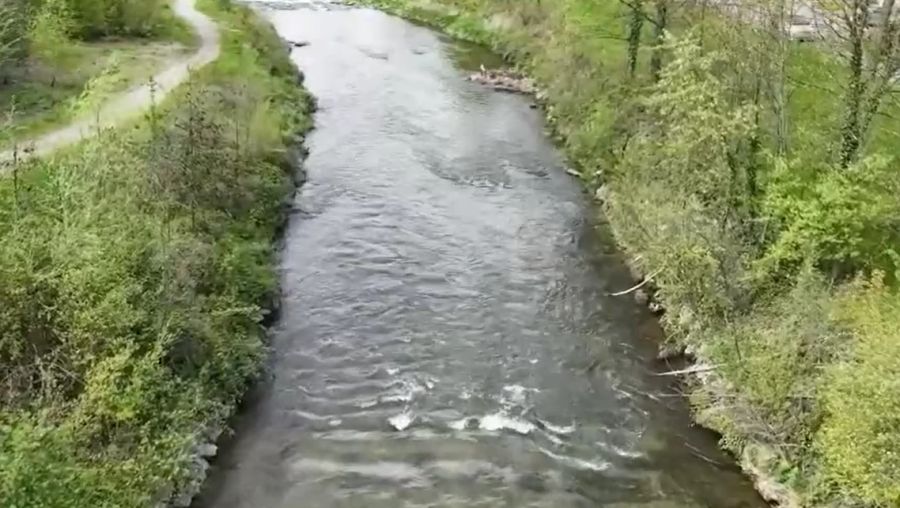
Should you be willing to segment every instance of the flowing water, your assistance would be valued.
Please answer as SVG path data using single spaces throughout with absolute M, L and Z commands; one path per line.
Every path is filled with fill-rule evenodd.
M 466 68 L 493 58 L 476 48 L 456 44 L 430 30 L 378 12 L 318 1 L 261 5 L 284 38 L 311 43 L 293 52 L 320 107 L 309 143 L 309 182 L 297 196 L 282 255 L 283 310 L 273 333 L 271 379 L 237 422 L 235 439 L 225 447 L 196 506 L 229 508 L 408 507 L 765 507 L 729 458 L 717 451 L 714 437 L 691 426 L 686 404 L 653 360 L 659 324 L 630 298 L 607 296 L 632 285 L 626 269 L 578 182 L 566 174 L 564 161 L 545 135 L 542 118 L 525 97 L 495 93 L 465 80 Z

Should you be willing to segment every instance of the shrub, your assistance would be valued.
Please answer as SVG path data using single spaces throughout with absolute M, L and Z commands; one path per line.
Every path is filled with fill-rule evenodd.
M 115 35 L 134 36 L 150 36 L 158 28 L 166 2 L 162 0 L 67 0 L 71 11 L 75 17 L 77 30 L 80 35 L 87 38 Z
M 18 168 L 17 179 L 0 179 L 0 346 L 0 505 L 81 508 L 154 506 L 188 478 L 191 451 L 199 436 L 222 422 L 258 370 L 264 350 L 260 305 L 269 300 L 275 288 L 271 242 L 291 180 L 284 163 L 287 146 L 308 123 L 306 103 L 286 51 L 268 25 L 256 20 L 249 9 L 232 7 L 216 13 L 225 24 L 222 57 L 192 77 L 188 87 L 175 91 L 169 102 L 154 109 L 137 129 L 107 131 L 49 159 L 27 162 Z
M 874 506 L 900 506 L 900 330 L 897 326 L 897 317 L 900 313 L 900 297 L 876 278 L 872 282 L 855 283 L 843 295 L 838 316 L 851 331 L 855 339 L 851 350 L 845 359 L 828 369 L 828 382 L 824 394 L 826 418 L 818 438 L 819 448 L 824 461 L 827 481 L 837 494 L 845 498 L 860 500 Z
M 744 204 L 748 199 L 744 176 L 732 153 L 749 130 L 749 108 L 732 109 L 724 97 L 725 90 L 712 71 L 716 55 L 703 55 L 694 40 L 688 39 L 674 45 L 675 60 L 663 73 L 662 79 L 643 103 L 647 117 L 628 141 L 620 162 L 611 177 L 614 191 L 608 210 L 619 238 L 629 250 L 641 253 L 648 271 L 660 271 L 656 279 L 665 299 L 676 315 L 683 311 L 697 318 L 715 320 L 737 311 L 746 303 L 748 290 L 744 285 L 751 252 L 743 240 Z
M 723 407 L 742 408 L 724 416 L 729 422 L 714 418 L 706 423 L 721 431 L 729 448 L 739 452 L 747 441 L 762 442 L 779 449 L 783 455 L 797 462 L 805 460 L 821 421 L 820 402 L 823 370 L 832 362 L 849 340 L 829 317 L 836 305 L 829 286 L 816 270 L 808 264 L 790 291 L 761 298 L 750 312 L 740 315 L 718 327 L 705 329 L 703 354 L 718 366 L 717 372 L 729 382 L 729 394 L 711 394 L 728 400 L 713 400 L 701 406 L 705 416 L 710 417 Z
M 865 159 L 844 170 L 833 168 L 806 168 L 784 162 L 777 164 L 771 176 L 764 202 L 765 215 L 780 227 L 775 241 L 760 262 L 760 268 L 768 272 L 787 270 L 790 274 L 804 259 L 812 259 L 821 269 L 835 277 L 845 277 L 861 270 L 881 270 L 891 275 L 900 268 L 898 253 L 894 246 L 900 245 L 900 174 L 895 163 L 886 158 L 873 156 Z
M 24 57 L 26 53 L 27 33 L 29 6 L 26 0 L 5 0 L 0 3 L 0 79 L 5 79 L 8 71 L 13 69 Z
M 32 55 L 55 67 L 60 66 L 69 54 L 69 37 L 73 30 L 73 23 L 72 12 L 64 0 L 46 0 L 38 10 L 32 22 L 29 36 L 30 48 Z

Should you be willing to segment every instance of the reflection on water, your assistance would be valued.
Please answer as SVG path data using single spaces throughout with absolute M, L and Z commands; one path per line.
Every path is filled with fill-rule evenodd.
M 198 506 L 233 507 L 731 507 L 764 505 L 707 433 L 691 428 L 684 402 L 662 378 L 653 375 L 653 344 L 645 338 L 660 333 L 652 317 L 630 300 L 605 296 L 631 284 L 611 241 L 593 221 L 594 211 L 543 132 L 542 120 L 523 97 L 493 93 L 463 79 L 468 67 L 497 65 L 475 48 L 456 46 L 427 29 L 369 10 L 335 6 L 327 2 L 269 2 L 264 9 L 285 37 L 311 43 L 293 53 L 319 103 L 316 130 L 309 140 L 309 182 L 297 198 L 282 258 L 283 316 L 273 335 L 272 381 L 239 421 L 236 437 L 221 457 Z

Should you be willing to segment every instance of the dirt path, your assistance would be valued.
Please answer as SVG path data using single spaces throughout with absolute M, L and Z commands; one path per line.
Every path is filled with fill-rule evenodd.
M 105 128 L 117 125 L 147 110 L 151 104 L 154 95 L 149 82 L 115 96 L 106 102 L 95 115 L 77 120 L 57 129 L 19 143 L 20 149 L 28 149 L 32 155 L 42 156 L 96 134 L 98 127 Z M 155 100 L 159 101 L 188 78 L 190 71 L 204 66 L 217 58 L 221 50 L 218 28 L 215 22 L 195 9 L 195 0 L 174 0 L 173 7 L 175 14 L 189 24 L 200 39 L 200 47 L 192 55 L 176 61 L 152 77 L 156 87 Z M 12 160 L 14 154 L 10 151 L 0 152 L 0 163 Z

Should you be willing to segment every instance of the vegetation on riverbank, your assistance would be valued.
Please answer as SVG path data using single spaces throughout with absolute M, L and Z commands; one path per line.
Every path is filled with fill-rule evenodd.
M 900 110 L 893 76 L 900 68 L 899 23 L 871 23 L 860 0 L 839 0 L 848 30 L 839 38 L 804 45 L 790 40 L 782 22 L 790 16 L 783 1 L 747 1 L 761 13 L 753 22 L 720 13 L 712 3 L 627 0 L 367 0 L 368 4 L 439 26 L 454 36 L 490 45 L 524 67 L 544 87 L 541 96 L 557 135 L 587 184 L 604 199 L 606 212 L 622 245 L 654 283 L 667 307 L 664 323 L 672 340 L 687 345 L 711 368 L 693 394 L 699 421 L 721 432 L 725 446 L 801 494 L 797 502 L 805 505 L 900 506 L 900 295 L 896 292 L 900 266 Z
M 4 126 L 0 147 L 4 147 L 77 117 L 90 115 L 95 107 L 111 94 L 148 80 L 154 73 L 191 49 L 195 43 L 191 30 L 176 16 L 167 2 L 55 0 L 8 0 L 0 4 L 0 121 Z
M 201 0 L 201 7 L 221 24 L 223 53 L 132 128 L 107 131 L 56 156 L 5 168 L 0 184 L 0 418 L 0 505 L 20 507 L 140 507 L 165 503 L 191 481 L 194 457 L 232 410 L 264 356 L 263 308 L 276 294 L 272 239 L 283 218 L 283 201 L 291 192 L 298 135 L 310 127 L 309 100 L 298 84 L 298 73 L 275 31 L 248 9 L 224 0 Z M 86 20 L 85 31 L 106 33 L 107 28 Z M 73 1 L 73 9 L 102 3 Z M 151 2 L 124 2 L 145 7 Z

